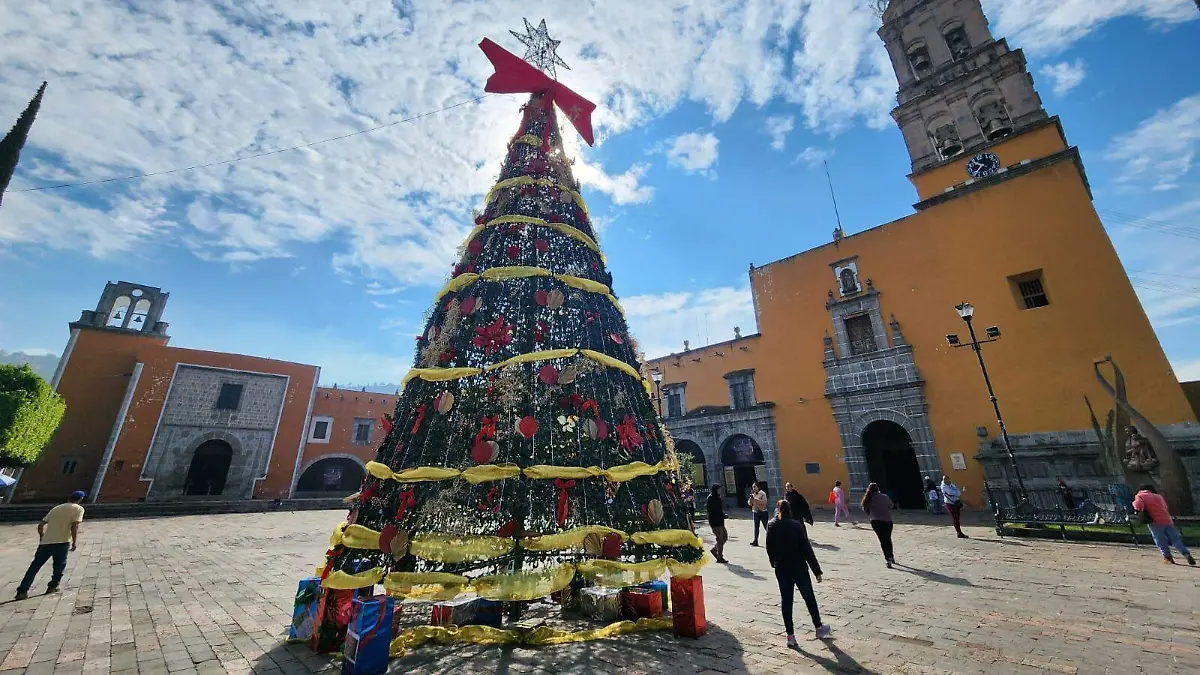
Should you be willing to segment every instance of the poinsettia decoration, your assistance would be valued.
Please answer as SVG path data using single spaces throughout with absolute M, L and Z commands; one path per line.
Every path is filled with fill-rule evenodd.
M 549 329 L 548 325 L 545 321 L 537 320 L 533 333 L 534 341 L 539 343 L 543 342 Z
M 505 347 L 511 343 L 513 338 L 511 324 L 506 324 L 503 316 L 499 316 L 496 321 L 486 326 L 475 328 L 476 335 L 472 338 L 472 344 L 484 350 L 486 356 Z
M 637 427 L 635 419 L 630 415 L 626 415 L 617 427 L 618 441 L 622 448 L 630 452 L 644 444 L 644 440 Z

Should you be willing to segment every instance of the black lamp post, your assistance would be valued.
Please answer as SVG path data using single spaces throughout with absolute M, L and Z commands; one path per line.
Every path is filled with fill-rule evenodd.
M 981 351 L 981 344 L 997 341 L 1000 337 L 999 327 L 993 326 L 985 328 L 986 339 L 981 341 L 977 338 L 973 326 L 974 307 L 970 303 L 964 302 L 954 307 L 967 326 L 970 337 L 970 343 L 962 343 L 957 334 L 948 334 L 946 338 L 949 345 L 956 348 L 970 346 L 976 354 L 987 388 L 990 401 L 994 409 L 1006 452 L 1017 481 L 1020 492 L 1020 501 L 1027 502 L 1028 498 L 1019 467 L 1016 461 L 1007 432 Z
M 664 375 L 660 370 L 656 369 L 651 372 L 652 379 L 655 385 L 656 393 L 656 401 L 658 409 L 658 413 L 660 418 L 664 417 L 663 410 L 663 406 L 661 386 Z

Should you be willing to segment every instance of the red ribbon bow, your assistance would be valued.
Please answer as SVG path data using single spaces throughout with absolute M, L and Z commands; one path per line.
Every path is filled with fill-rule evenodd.
M 565 524 L 567 517 L 569 504 L 567 490 L 574 487 L 577 481 L 573 480 L 554 479 L 554 484 L 559 490 L 558 500 L 556 514 L 558 527 L 561 529 Z
M 417 409 L 417 415 L 413 426 L 410 433 L 412 434 L 416 434 L 421 426 L 426 416 L 428 409 L 428 404 L 422 403 Z
M 416 507 L 416 501 L 413 489 L 409 489 L 399 493 L 399 501 L 398 508 L 394 520 L 398 523 L 402 520 L 408 508 Z
M 596 105 L 540 71 L 525 61 L 485 37 L 478 45 L 495 68 L 495 72 L 486 82 L 485 91 L 493 93 L 522 93 L 543 94 L 542 105 L 547 107 L 555 102 L 588 145 L 594 145 L 594 136 L 590 117 Z M 543 151 L 548 150 L 549 124 L 543 134 Z

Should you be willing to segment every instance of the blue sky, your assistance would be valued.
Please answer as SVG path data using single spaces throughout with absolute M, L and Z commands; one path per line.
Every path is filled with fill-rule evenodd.
M 178 346 L 247 353 L 322 365 L 325 383 L 397 381 L 411 362 L 413 343 L 434 290 L 441 285 L 518 121 L 519 96 L 496 96 L 421 120 L 317 147 L 215 168 L 76 189 L 20 193 L 23 188 L 185 166 L 333 137 L 454 104 L 478 95 L 491 67 L 474 45 L 486 35 L 517 52 L 508 30 L 544 16 L 569 66 L 560 79 L 599 104 L 596 148 L 575 148 L 576 167 L 634 331 L 649 356 L 753 330 L 746 269 L 826 242 L 835 224 L 820 161 L 828 159 L 847 231 L 858 231 L 912 213 L 908 155 L 889 116 L 896 85 L 866 0 L 678 0 L 671 2 L 536 3 L 498 0 L 401 2 L 273 0 L 233 3 L 168 0 L 60 0 L 54 3 L 2 2 L 5 30 L 0 46 L 0 119 L 14 119 L 43 78 L 51 81 L 45 102 L 0 217 L 0 350 L 58 353 L 79 310 L 94 306 L 105 281 L 122 279 L 158 286 L 172 293 L 165 317 Z M 1200 168 L 1200 73 L 1191 67 L 1200 39 L 1200 12 L 1192 0 L 984 0 L 994 34 L 1025 50 L 1047 111 L 1062 116 L 1068 139 L 1081 148 L 1099 210 L 1180 378 L 1200 379 Z

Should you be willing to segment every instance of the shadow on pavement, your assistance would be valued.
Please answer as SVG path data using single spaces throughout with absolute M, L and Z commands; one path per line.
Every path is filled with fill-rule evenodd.
M 910 573 L 928 580 L 940 583 L 944 583 L 953 585 L 970 586 L 974 585 L 968 580 L 964 578 L 945 575 L 940 573 L 896 563 L 895 568 L 905 572 Z
M 840 550 L 839 546 L 831 544 L 826 544 L 813 541 L 809 540 L 813 548 L 834 551 Z
M 675 637 L 669 630 L 635 633 L 609 639 L 542 647 L 487 646 L 470 644 L 445 646 L 430 644 L 414 648 L 404 657 L 391 660 L 388 673 L 494 673 L 499 674 L 540 672 L 575 673 L 642 672 L 661 673 L 715 671 L 732 673 L 747 672 L 740 640 L 710 621 L 707 634 L 697 639 Z M 254 665 L 256 671 L 277 668 L 286 673 L 329 671 L 331 664 L 340 666 L 340 656 L 313 654 L 305 644 L 287 644 L 281 642 L 260 657 Z
M 738 564 L 731 562 L 727 562 L 722 565 L 727 569 L 737 576 L 748 579 L 759 580 L 763 580 L 766 578 L 760 575 L 759 575 L 747 568 Z
M 866 675 L 874 675 L 874 672 L 864 667 L 848 654 L 838 648 L 833 639 L 819 641 L 821 645 L 829 652 L 830 656 L 825 656 L 819 653 L 819 648 L 811 646 L 809 651 L 805 649 L 806 643 L 802 643 L 793 650 L 813 661 L 828 671 L 839 673 L 860 673 Z M 817 644 L 814 642 L 806 644 Z

